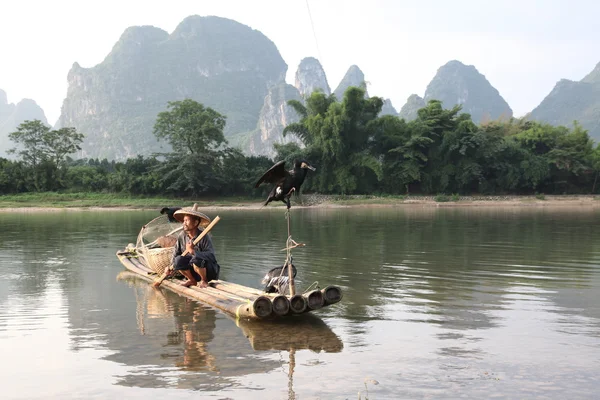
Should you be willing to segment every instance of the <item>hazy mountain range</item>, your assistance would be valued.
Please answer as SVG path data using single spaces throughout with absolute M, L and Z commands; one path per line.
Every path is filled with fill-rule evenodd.
M 358 66 L 352 65 L 333 90 L 319 61 L 311 57 L 304 58 L 297 67 L 294 85 L 284 82 L 288 67 L 274 43 L 259 31 L 229 19 L 214 17 L 191 16 L 184 19 L 171 34 L 153 26 L 137 26 L 126 29 L 102 62 L 91 68 L 82 68 L 76 61 L 67 75 L 68 89 L 56 127 L 73 126 L 86 135 L 79 157 L 118 159 L 170 150 L 165 142 L 158 142 L 152 133 L 157 114 L 166 110 L 168 101 L 192 98 L 227 116 L 225 134 L 231 145 L 239 146 L 246 154 L 273 155 L 272 143 L 294 141 L 294 137 L 282 137 L 283 127 L 299 118 L 286 102 L 291 99 L 301 100 L 317 89 L 341 99 L 346 88 L 363 85 L 367 80 Z M 439 99 L 447 109 L 460 103 L 477 123 L 514 116 L 512 110 L 498 91 L 475 67 L 452 60 L 439 68 L 422 96 L 412 94 L 398 112 L 387 98 L 382 113 L 413 119 L 419 109 L 432 99 Z M 526 118 L 569 126 L 577 119 L 596 141 L 600 140 L 600 64 L 580 82 L 561 80 L 546 97 Z M 6 94 L 0 89 L 0 156 L 5 156 L 7 149 L 13 147 L 7 136 L 24 120 L 39 119 L 47 123 L 43 110 L 33 100 L 25 99 L 17 104 L 8 104 Z
M 26 120 L 33 120 L 37 119 L 47 124 L 47 121 L 43 110 L 38 106 L 34 100 L 28 99 L 24 99 L 16 104 L 8 103 L 7 98 L 7 94 L 0 88 L 0 157 L 7 157 L 7 150 L 14 147 L 14 143 L 9 140 L 8 134 L 15 131 L 20 124 Z

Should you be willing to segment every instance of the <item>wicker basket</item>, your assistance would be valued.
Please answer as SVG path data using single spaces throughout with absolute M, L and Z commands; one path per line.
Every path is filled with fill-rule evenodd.
M 164 271 L 167 268 L 171 265 L 173 252 L 173 247 L 164 248 L 146 249 L 144 253 L 144 257 L 147 261 L 148 267 L 158 274 L 161 275 Z

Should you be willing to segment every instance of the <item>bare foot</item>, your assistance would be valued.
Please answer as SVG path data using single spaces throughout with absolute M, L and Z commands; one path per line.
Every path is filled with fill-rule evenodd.
M 197 283 L 197 286 L 200 288 L 207 288 L 208 286 L 207 282 L 203 281 L 201 281 Z
M 188 287 L 193 286 L 197 284 L 197 282 L 189 280 L 186 281 L 180 284 L 181 286 Z

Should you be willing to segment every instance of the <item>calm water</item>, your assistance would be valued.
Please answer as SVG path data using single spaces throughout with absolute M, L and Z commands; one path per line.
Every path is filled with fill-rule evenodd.
M 404 207 L 385 209 L 293 209 L 292 231 L 294 239 L 308 246 L 293 251 L 300 290 L 314 283 L 340 285 L 345 292 L 342 302 L 289 325 L 242 324 L 213 309 L 164 290 L 154 290 L 125 272 L 114 253 L 134 241 L 142 225 L 159 214 L 152 212 L 102 211 L 0 214 L 0 339 L 2 399 L 61 398 L 123 398 L 340 399 L 374 399 L 467 398 L 596 399 L 600 386 L 600 211 L 591 209 L 478 208 L 464 209 Z M 286 227 L 282 209 L 258 211 L 218 211 L 221 220 L 212 232 L 224 279 L 256 287 L 265 271 L 283 262 Z

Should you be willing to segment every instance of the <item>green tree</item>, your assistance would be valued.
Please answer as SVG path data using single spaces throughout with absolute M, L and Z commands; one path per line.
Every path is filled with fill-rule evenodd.
M 3 158 L 0 158 L 0 194 L 17 193 L 26 192 L 31 190 L 31 188 L 27 186 L 28 184 L 27 176 L 29 175 L 27 169 L 24 165 L 23 161 L 14 161 Z
M 376 129 L 375 140 L 377 151 L 383 161 L 383 190 L 388 193 L 410 193 L 413 187 L 419 189 L 430 155 L 431 148 L 436 142 L 429 124 L 416 120 L 408 123 L 403 119 L 390 115 L 379 117 L 374 125 Z
M 553 190 L 561 192 L 566 192 L 579 191 L 579 188 L 583 188 L 589 175 L 593 174 L 593 154 L 594 150 L 593 141 L 589 136 L 587 130 L 577 123 L 575 123 L 574 128 L 567 133 L 559 135 L 553 148 L 547 153 L 547 157 L 550 163 L 551 169 L 551 175 Z
M 66 185 L 69 189 L 86 192 L 99 192 L 108 188 L 108 186 L 106 174 L 97 168 L 92 166 L 79 165 L 77 166 L 70 166 L 67 170 L 65 176 Z
M 410 122 L 411 139 L 415 138 L 424 156 L 416 159 L 426 160 L 421 175 L 421 189 L 430 193 L 443 192 L 449 188 L 451 177 L 454 173 L 454 168 L 449 159 L 444 153 L 455 149 L 452 139 L 458 139 L 460 135 L 455 138 L 447 138 L 444 144 L 445 135 L 450 135 L 460 128 L 466 130 L 466 134 L 472 130 L 472 126 L 463 124 L 471 119 L 469 114 L 460 114 L 461 106 L 457 105 L 451 109 L 443 109 L 441 102 L 437 100 L 430 100 L 425 108 L 419 109 L 417 119 Z
M 289 124 L 284 128 L 283 135 L 285 136 L 289 133 L 294 133 L 302 141 L 305 146 L 309 146 L 313 144 L 322 125 L 323 119 L 332 104 L 336 103 L 336 97 L 332 94 L 328 96 L 324 94 L 321 90 L 316 90 L 306 99 L 306 106 L 297 100 L 291 100 L 287 103 L 292 107 L 301 118 L 299 122 Z
M 320 92 L 313 92 L 306 101 L 306 107 L 296 100 L 288 102 L 298 113 L 302 119 L 297 123 L 288 125 L 284 130 L 284 134 L 293 133 L 298 136 L 306 147 L 304 153 L 311 163 L 319 166 L 319 170 L 305 186 L 310 189 L 314 189 L 324 192 L 338 192 L 342 193 L 365 192 L 372 181 L 377 182 L 382 176 L 381 164 L 374 152 L 374 129 L 371 124 L 377 117 L 383 104 L 383 100 L 377 97 L 365 99 L 365 89 L 350 87 L 346 91 L 341 102 L 337 102 L 334 96 L 327 96 Z
M 58 170 L 66 160 L 67 156 L 74 153 L 78 150 L 81 150 L 80 144 L 83 142 L 84 136 L 83 134 L 77 132 L 76 128 L 70 127 L 67 127 L 56 130 L 51 130 L 47 132 L 44 138 L 47 150 L 47 156 L 52 165 Z
M 170 110 L 159 113 L 154 127 L 154 133 L 157 138 L 162 139 L 166 139 L 171 145 L 174 151 L 180 155 L 189 154 L 197 154 L 212 150 L 226 143 L 223 131 L 226 123 L 226 117 L 209 107 L 205 107 L 202 104 L 190 99 L 180 101 L 168 102 L 168 109 Z
M 35 190 L 53 190 L 59 187 L 67 156 L 81 149 L 80 145 L 83 140 L 84 135 L 77 132 L 75 128 L 64 128 L 57 130 L 53 130 L 38 120 L 22 122 L 16 131 L 9 134 L 9 138 L 18 145 L 8 152 L 17 153 L 23 161 L 32 171 L 32 179 Z
M 50 130 L 50 127 L 44 124 L 40 120 L 24 121 L 19 125 L 16 131 L 9 134 L 9 139 L 18 145 L 7 152 L 11 154 L 18 154 L 21 158 L 27 167 L 31 168 L 33 172 L 32 179 L 35 190 L 38 191 L 42 189 L 40 166 L 47 157 L 47 149 L 44 143 L 44 138 Z
M 598 185 L 598 178 L 600 174 L 600 145 L 597 145 L 590 156 L 590 159 L 594 175 L 593 180 L 591 192 L 592 194 L 596 193 L 596 189 Z
M 223 160 L 225 149 L 221 148 L 226 142 L 223 132 L 226 122 L 226 117 L 194 100 L 188 99 L 182 101 L 168 102 L 169 111 L 159 113 L 154 129 L 154 133 L 158 139 L 164 138 L 170 143 L 174 151 L 166 156 L 166 161 L 156 168 L 161 177 L 163 186 L 171 193 L 179 195 L 198 195 L 204 193 L 217 192 L 222 188 L 223 182 L 221 172 L 223 168 Z

